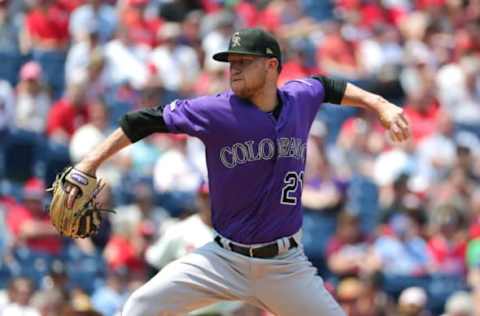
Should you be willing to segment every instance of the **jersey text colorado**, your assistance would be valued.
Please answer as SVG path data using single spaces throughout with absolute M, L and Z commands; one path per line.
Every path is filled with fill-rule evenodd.
M 252 140 L 236 143 L 230 146 L 224 146 L 220 151 L 220 159 L 223 165 L 228 168 L 233 168 L 244 163 L 262 160 L 269 160 L 275 157 L 278 158 L 290 158 L 305 161 L 306 151 L 306 143 L 302 142 L 303 139 L 291 137 L 289 138 L 283 137 L 278 139 L 275 141 L 269 138 L 264 138 L 257 142 Z

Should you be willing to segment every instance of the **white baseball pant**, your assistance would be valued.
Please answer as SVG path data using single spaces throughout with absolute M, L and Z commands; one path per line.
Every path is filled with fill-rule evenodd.
M 222 300 L 240 300 L 269 311 L 278 316 L 346 316 L 340 307 L 323 285 L 323 280 L 316 274 L 316 270 L 305 255 L 301 246 L 287 251 L 271 259 L 250 258 L 223 248 L 214 242 L 210 242 L 197 250 L 167 265 L 155 276 L 140 288 L 133 292 L 123 307 L 122 316 L 162 316 L 185 315 L 189 312 Z

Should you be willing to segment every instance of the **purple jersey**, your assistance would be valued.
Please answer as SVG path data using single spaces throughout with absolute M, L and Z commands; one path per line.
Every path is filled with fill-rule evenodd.
M 208 170 L 212 209 L 212 220 L 215 231 L 234 241 L 245 244 L 265 243 L 293 234 L 301 228 L 302 223 L 301 200 L 302 185 L 306 154 L 306 142 L 311 125 L 324 98 L 324 90 L 321 81 L 311 78 L 288 82 L 278 90 L 283 106 L 277 121 L 271 113 L 264 113 L 251 103 L 236 96 L 230 91 L 213 96 L 200 97 L 195 99 L 176 101 L 165 107 L 163 114 L 166 124 L 171 132 L 188 134 L 200 138 L 206 146 L 206 158 Z

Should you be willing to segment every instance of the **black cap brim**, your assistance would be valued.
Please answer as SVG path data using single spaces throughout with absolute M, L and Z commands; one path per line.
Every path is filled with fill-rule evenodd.
M 229 54 L 237 54 L 254 56 L 265 57 L 267 56 L 257 53 L 244 51 L 232 50 L 231 51 L 227 51 L 221 52 L 214 54 L 212 58 L 217 61 L 222 62 L 228 62 L 228 58 Z

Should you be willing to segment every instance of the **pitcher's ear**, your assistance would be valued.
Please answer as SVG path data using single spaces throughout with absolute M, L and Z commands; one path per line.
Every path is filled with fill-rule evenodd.
M 274 70 L 278 69 L 279 63 L 278 59 L 274 58 L 269 58 L 267 62 L 268 68 Z

